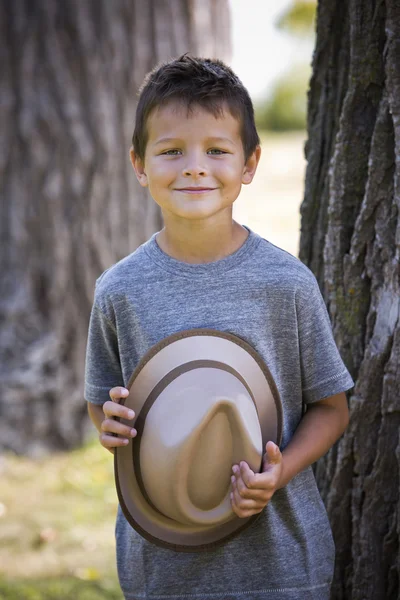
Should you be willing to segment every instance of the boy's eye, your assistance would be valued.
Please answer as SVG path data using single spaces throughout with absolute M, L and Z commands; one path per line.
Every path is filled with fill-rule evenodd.
M 213 149 L 208 150 L 208 153 L 212 155 L 219 155 L 226 154 L 226 152 L 220 149 L 216 148 L 211 148 Z
M 182 152 L 178 149 L 171 149 L 166 151 L 165 151 L 160 154 L 170 156 L 175 156 Z

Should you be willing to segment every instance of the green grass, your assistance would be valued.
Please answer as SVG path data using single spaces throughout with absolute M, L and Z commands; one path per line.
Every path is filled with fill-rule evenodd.
M 64 577 L 65 578 L 54 578 L 20 581 L 8 581 L 0 580 L 0 598 L 3 600 L 69 600 L 73 599 L 80 600 L 121 600 L 121 593 L 117 582 L 82 582 L 80 579 Z
M 63 600 L 74 598 L 78 600 L 122 600 L 118 584 L 115 563 L 114 527 L 117 505 L 117 499 L 114 483 L 112 455 L 103 450 L 96 439 L 83 448 L 69 453 L 60 453 L 39 461 L 5 454 L 0 463 L 1 483 L 0 498 L 0 598 L 6 600 Z

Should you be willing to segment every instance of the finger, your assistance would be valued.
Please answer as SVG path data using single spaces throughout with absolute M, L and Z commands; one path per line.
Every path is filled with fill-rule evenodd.
M 262 512 L 261 510 L 242 510 L 232 506 L 232 509 L 235 514 L 240 518 L 248 518 L 252 516 L 256 515 Z
M 130 438 L 136 437 L 137 433 L 136 429 L 132 428 L 117 421 L 114 419 L 105 418 L 101 425 L 101 430 L 107 433 L 113 433 Z
M 240 498 L 241 497 L 237 498 L 234 493 L 234 495 L 233 500 L 236 507 L 242 511 L 246 511 L 250 510 L 259 512 L 263 509 L 266 504 L 265 502 L 256 502 L 252 500 L 248 500 Z
M 121 399 L 125 399 L 129 394 L 129 390 L 125 388 L 120 386 L 116 386 L 109 391 L 109 395 L 112 401 L 115 402 L 120 402 Z
M 239 468 L 240 476 L 247 488 L 252 489 L 256 489 L 260 487 L 258 481 L 257 474 L 253 472 L 245 461 L 240 461 Z
M 135 416 L 134 411 L 122 405 L 116 403 L 112 401 L 106 401 L 103 405 L 103 411 L 106 417 L 116 417 L 123 418 L 127 420 L 132 420 Z
M 99 439 L 102 446 L 108 449 L 117 447 L 121 447 L 125 446 L 129 443 L 129 439 L 122 437 L 117 437 L 110 434 L 110 435 L 106 433 L 102 433 L 99 435 Z
M 265 505 L 259 505 L 255 504 L 251 505 L 249 504 L 245 505 L 244 502 L 250 502 L 245 500 L 237 501 L 233 492 L 231 495 L 231 505 L 232 509 L 237 516 L 241 518 L 249 517 L 253 515 L 258 514 L 262 511 Z
M 265 506 L 269 499 L 265 496 L 261 498 L 243 498 L 240 494 L 237 488 L 233 488 L 232 492 L 235 503 L 238 507 L 252 509 L 263 508 L 261 507 Z
M 232 487 L 233 490 L 237 489 L 239 496 L 246 499 L 250 499 L 258 501 L 265 501 L 267 498 L 266 489 L 250 489 L 246 486 L 241 477 L 237 478 L 234 476 L 231 477 Z
M 235 465 L 231 468 L 237 480 L 243 479 L 242 480 L 245 486 L 249 489 L 264 489 L 263 483 L 258 481 L 259 474 L 252 471 L 246 462 L 242 461 L 239 465 Z
M 263 463 L 263 473 L 254 473 L 245 462 L 240 462 L 240 475 L 247 488 L 254 490 L 274 490 L 277 482 L 277 472 L 278 463 L 268 464 Z

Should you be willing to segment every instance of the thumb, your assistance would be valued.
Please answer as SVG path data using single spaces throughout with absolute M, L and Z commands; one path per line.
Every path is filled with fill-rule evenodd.
M 266 443 L 266 452 L 264 458 L 264 465 L 270 465 L 279 464 L 282 459 L 282 455 L 278 446 L 274 442 L 270 441 Z

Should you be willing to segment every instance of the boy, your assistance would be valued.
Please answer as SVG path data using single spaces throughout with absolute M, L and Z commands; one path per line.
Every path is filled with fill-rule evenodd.
M 116 529 L 118 574 L 126 600 L 149 599 L 279 599 L 291 600 L 328 599 L 335 554 L 330 528 L 310 465 L 329 450 L 348 425 L 348 411 L 345 393 L 353 384 L 333 341 L 329 319 L 314 276 L 301 262 L 232 220 L 232 206 L 240 192 L 241 185 L 251 183 L 261 155 L 250 96 L 234 73 L 221 62 L 184 56 L 155 69 L 146 79 L 138 104 L 131 160 L 140 185 L 146 186 L 163 213 L 164 228 L 133 253 L 103 274 L 97 283 L 88 340 L 86 392 L 90 415 L 100 434 L 100 443 L 111 451 L 136 436 L 136 432 L 113 417 L 133 418 L 118 401 L 129 394 L 124 387 L 141 357 L 153 344 L 178 331 L 196 328 L 210 328 L 235 334 L 250 343 L 266 361 L 277 385 L 283 405 L 283 435 L 281 450 L 271 441 L 267 444 L 262 474 L 254 474 L 244 462 L 233 466 L 231 502 L 234 512 L 241 518 L 260 513 L 258 520 L 244 532 L 215 550 L 199 553 L 180 553 L 149 543 L 131 528 L 119 509 Z

